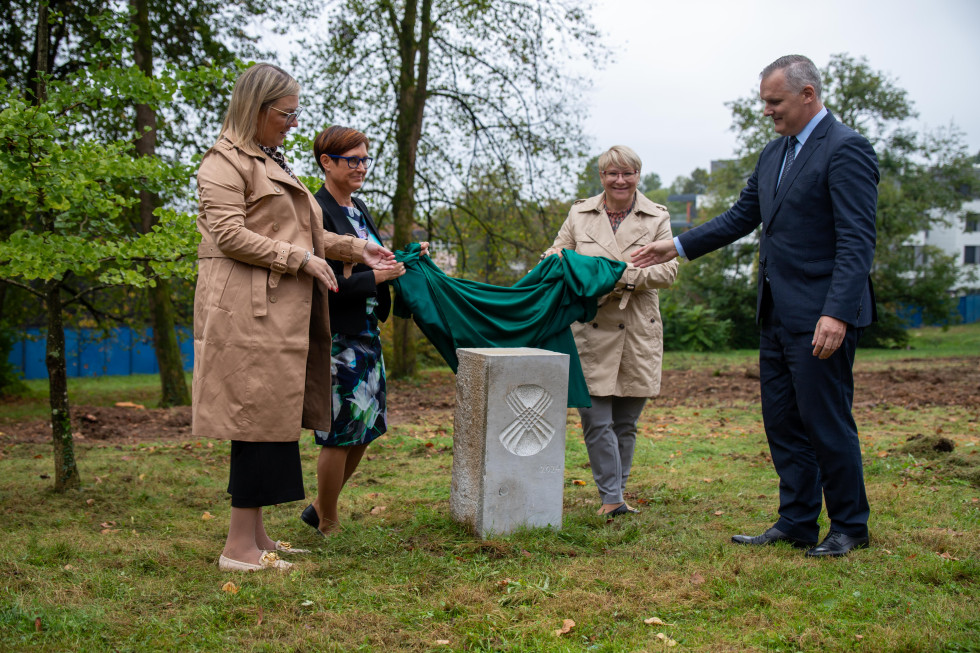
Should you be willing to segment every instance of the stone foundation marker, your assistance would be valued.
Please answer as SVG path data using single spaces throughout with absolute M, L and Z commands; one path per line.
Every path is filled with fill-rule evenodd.
M 479 537 L 507 534 L 520 527 L 562 527 L 566 413 L 569 359 L 567 355 L 533 348 L 462 348 L 457 350 L 458 360 L 450 511 L 453 519 L 468 526 Z

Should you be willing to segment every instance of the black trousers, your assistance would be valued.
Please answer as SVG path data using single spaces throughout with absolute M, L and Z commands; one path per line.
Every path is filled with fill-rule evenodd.
M 772 309 L 771 298 L 764 295 L 760 344 L 760 377 L 763 417 L 772 459 L 779 478 L 779 518 L 775 528 L 801 540 L 816 541 L 819 534 L 817 520 L 825 499 L 832 528 L 853 537 L 867 537 L 869 514 L 857 428 L 852 415 L 853 391 L 853 362 L 861 329 L 849 327 L 841 347 L 825 360 L 813 355 L 812 332 L 789 333 Z

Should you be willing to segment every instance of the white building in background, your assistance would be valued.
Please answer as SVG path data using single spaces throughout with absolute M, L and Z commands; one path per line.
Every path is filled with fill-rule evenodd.
M 915 263 L 921 262 L 923 246 L 933 246 L 939 248 L 946 254 L 955 258 L 960 268 L 959 284 L 961 288 L 974 289 L 980 287 L 980 199 L 976 199 L 963 204 L 961 215 L 947 217 L 948 224 L 936 221 L 930 229 L 915 235 L 907 241 L 907 245 L 915 248 Z

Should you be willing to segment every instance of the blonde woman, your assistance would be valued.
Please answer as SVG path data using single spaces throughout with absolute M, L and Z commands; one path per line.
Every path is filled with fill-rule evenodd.
M 304 499 L 298 440 L 302 428 L 329 428 L 331 421 L 330 393 L 321 390 L 330 383 L 330 342 L 327 291 L 337 291 L 337 279 L 324 257 L 389 269 L 394 257 L 387 249 L 365 240 L 325 233 L 318 203 L 291 170 L 280 148 L 301 112 L 298 83 L 282 69 L 269 64 L 256 64 L 245 71 L 236 83 L 219 139 L 203 158 L 198 174 L 200 202 L 198 225 L 201 236 L 194 320 L 193 435 L 231 440 L 231 460 L 228 490 L 231 495 L 231 519 L 218 568 L 229 572 L 291 567 L 276 552 L 300 552 L 266 534 L 261 507 Z
M 625 502 L 624 492 L 631 470 L 637 423 L 647 398 L 659 395 L 663 344 L 658 289 L 669 287 L 676 278 L 677 264 L 672 262 L 641 269 L 629 264 L 612 293 L 600 299 L 598 314 L 588 323 L 574 322 L 572 329 L 593 406 L 579 409 L 593 476 L 602 502 L 597 514 L 614 517 L 636 511 Z M 605 257 L 629 263 L 631 254 L 647 243 L 671 238 L 670 219 L 665 207 L 651 201 L 637 190 L 642 164 L 636 153 L 626 146 L 614 146 L 599 156 L 598 165 L 603 191 L 600 195 L 575 202 L 547 255 L 569 248 L 580 254 Z

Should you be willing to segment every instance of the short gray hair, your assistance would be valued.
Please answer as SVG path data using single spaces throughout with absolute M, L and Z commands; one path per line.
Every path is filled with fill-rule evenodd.
M 817 100 L 821 97 L 822 88 L 820 71 L 810 59 L 802 55 L 787 55 L 779 58 L 764 68 L 760 75 L 760 79 L 765 79 L 778 70 L 783 70 L 789 89 L 795 93 L 801 92 L 805 86 L 809 85 L 813 87 Z
M 615 145 L 598 156 L 598 167 L 600 172 L 604 172 L 610 165 L 626 169 L 632 169 L 638 172 L 641 170 L 642 164 L 638 155 L 629 147 L 621 145 Z

